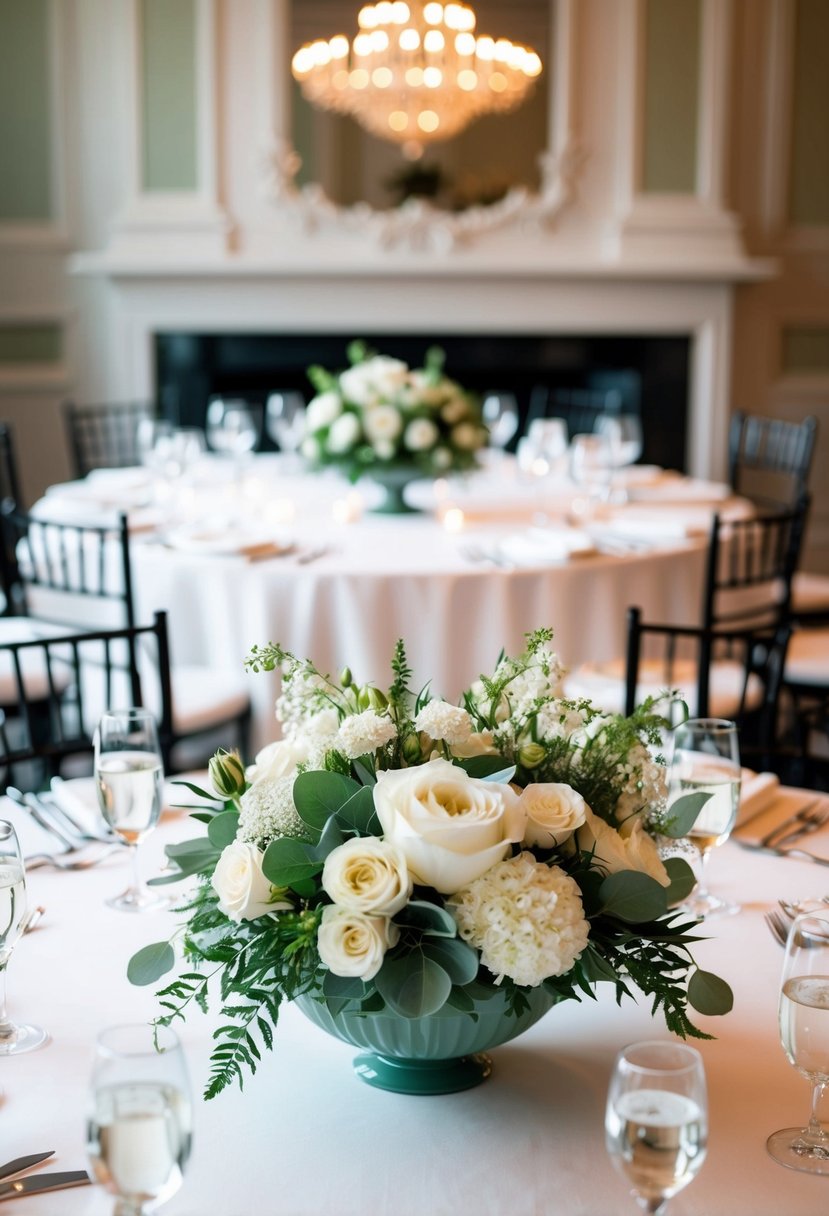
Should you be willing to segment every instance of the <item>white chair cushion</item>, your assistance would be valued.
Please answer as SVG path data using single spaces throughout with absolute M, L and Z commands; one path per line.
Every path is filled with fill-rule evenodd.
M 176 665 L 171 672 L 174 733 L 179 734 L 189 734 L 218 725 L 243 713 L 249 703 L 249 677 L 242 672 L 237 673 L 198 666 Z
M 583 665 L 564 678 L 564 695 L 571 699 L 586 698 L 608 713 L 623 713 L 625 697 L 624 664 L 620 659 L 604 665 Z M 688 705 L 691 716 L 697 715 L 695 664 L 688 659 L 674 662 L 671 681 L 667 680 L 664 662 L 644 660 L 640 665 L 636 701 L 639 705 L 649 696 L 656 696 L 671 685 Z M 740 710 L 745 668 L 737 661 L 719 660 L 711 665 L 709 692 L 709 714 L 716 717 L 733 718 Z M 762 703 L 763 683 L 757 676 L 750 676 L 743 710 L 755 709 Z
M 788 648 L 785 672 L 785 679 L 787 683 L 829 688 L 829 629 L 799 629 L 794 632 Z

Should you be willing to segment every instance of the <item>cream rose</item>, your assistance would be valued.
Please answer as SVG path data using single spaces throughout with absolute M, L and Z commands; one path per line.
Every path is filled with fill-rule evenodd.
M 611 874 L 624 870 L 632 870 L 645 873 L 666 887 L 670 885 L 670 878 L 661 860 L 655 843 L 645 830 L 641 821 L 637 820 L 625 837 L 587 808 L 585 822 L 577 831 L 578 846 L 584 851 L 593 852 L 595 863 Z
M 342 411 L 342 402 L 338 393 L 332 390 L 328 390 L 315 396 L 308 404 L 306 411 L 306 425 L 307 431 L 312 432 L 326 426 L 330 426 Z
M 318 932 L 317 945 L 321 961 L 334 975 L 370 980 L 380 971 L 387 950 L 395 944 L 399 937 L 399 929 L 386 917 L 371 917 L 361 913 L 331 905 L 324 908 Z
M 443 759 L 434 759 L 425 764 L 406 769 L 380 771 L 374 791 L 374 804 L 386 840 L 400 848 L 416 882 L 433 887 L 442 894 L 451 894 L 466 886 L 507 855 L 511 844 L 522 840 L 526 816 L 516 793 L 507 785 L 471 778 L 460 768 Z
M 307 761 L 309 757 L 309 749 L 304 744 L 294 740 L 279 740 L 269 744 L 256 755 L 254 764 L 247 769 L 247 778 L 252 784 L 264 779 L 274 780 L 295 774 L 299 764 Z
M 211 884 L 219 897 L 219 908 L 230 919 L 238 923 L 244 920 L 251 920 L 269 913 L 292 909 L 293 904 L 283 901 L 271 901 L 273 887 L 262 871 L 262 853 L 255 845 L 236 839 L 223 850 L 212 876 Z
M 336 905 L 349 911 L 391 917 L 405 906 L 412 892 L 412 882 L 409 876 L 405 858 L 400 849 L 375 837 L 354 838 L 333 850 L 326 859 L 322 875 L 322 886 Z
M 562 783 L 532 783 L 523 790 L 519 800 L 527 815 L 524 842 L 530 845 L 536 845 L 547 848 L 563 844 L 585 821 L 587 808 L 583 797 L 569 785 Z
M 334 422 L 329 429 L 328 442 L 329 450 L 335 453 L 344 453 L 348 451 L 356 444 L 360 437 L 360 427 L 359 420 L 353 412 L 342 413 Z

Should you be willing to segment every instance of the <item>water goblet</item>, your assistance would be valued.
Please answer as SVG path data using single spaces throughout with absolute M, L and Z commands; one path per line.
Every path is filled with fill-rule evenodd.
M 699 1052 L 684 1044 L 659 1041 L 647 1041 L 628 1046 L 617 1057 L 609 1086 L 605 1124 L 607 1149 L 615 1166 L 632 1183 L 632 1193 L 641 1209 L 656 1216 L 665 1216 L 668 1200 L 692 1181 L 703 1165 L 707 1144 L 707 1102 L 704 1069 Z
M 503 454 L 509 442 L 518 430 L 519 420 L 518 405 L 514 394 L 507 392 L 490 392 L 484 396 L 482 404 L 482 419 L 489 431 L 490 445 Z
M 206 417 L 206 433 L 209 444 L 215 451 L 238 458 L 253 450 L 257 441 L 257 427 L 250 409 L 246 401 L 242 399 L 226 399 L 216 397 L 209 402 Z
M 265 414 L 266 428 L 269 436 L 288 457 L 288 464 L 292 463 L 305 435 L 305 402 L 301 393 L 294 391 L 284 391 L 270 394 L 267 399 Z
M 599 504 L 607 500 L 610 488 L 613 468 L 612 463 L 611 447 L 606 435 L 593 433 L 574 435 L 570 445 L 570 476 L 573 482 L 582 489 L 585 498 L 573 504 L 574 514 L 588 516 L 592 515 Z
M 130 847 L 133 871 L 133 882 L 123 893 L 106 901 L 108 905 L 122 911 L 141 911 L 169 903 L 167 897 L 153 893 L 143 884 L 138 867 L 138 845 L 155 826 L 161 811 L 163 767 L 155 720 L 149 711 L 138 707 L 118 711 L 108 711 L 101 718 L 94 737 L 94 770 L 100 809 L 105 820 L 116 834 L 122 837 Z
M 698 848 L 701 856 L 698 886 L 682 906 L 683 911 L 698 918 L 718 914 L 730 914 L 739 911 L 739 905 L 712 894 L 707 890 L 704 877 L 708 858 L 712 850 L 727 840 L 734 826 L 740 798 L 741 770 L 737 725 L 732 721 L 712 718 L 688 719 L 673 731 L 673 751 L 669 772 L 669 804 L 677 798 L 688 793 L 705 793 L 709 795 L 688 835 Z
M 812 1097 L 809 1121 L 805 1127 L 788 1127 L 773 1133 L 767 1141 L 767 1150 L 778 1163 L 795 1170 L 820 1175 L 829 1175 L 829 1137 L 820 1119 L 820 1106 L 825 1089 L 829 1082 L 829 910 L 820 912 L 805 912 L 796 918 L 789 930 L 783 967 L 779 1000 L 779 1023 L 782 1046 L 789 1063 L 812 1084 Z
M 171 1028 L 129 1024 L 110 1028 L 98 1036 L 91 1081 L 87 1125 L 87 1152 L 95 1177 L 118 1199 L 112 1216 L 143 1216 L 168 1200 L 180 1188 L 191 1147 L 192 1120 L 187 1071 L 179 1040 Z
M 36 1049 L 45 1043 L 48 1037 L 46 1031 L 35 1025 L 14 1023 L 7 1015 L 5 994 L 6 972 L 14 947 L 20 935 L 26 911 L 26 878 L 24 862 L 16 832 L 9 822 L 0 819 L 0 1056 L 18 1054 Z
M 594 428 L 595 433 L 605 436 L 609 445 L 611 470 L 610 498 L 615 501 L 626 502 L 628 495 L 623 486 L 617 487 L 616 482 L 620 470 L 634 463 L 641 456 L 643 448 L 643 437 L 640 417 L 632 414 L 605 414 L 598 415 Z

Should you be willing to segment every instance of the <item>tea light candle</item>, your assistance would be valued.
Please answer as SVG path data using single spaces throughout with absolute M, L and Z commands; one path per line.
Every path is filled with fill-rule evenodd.
M 457 507 L 448 507 L 442 514 L 442 523 L 444 528 L 447 532 L 455 534 L 461 532 L 465 526 L 465 517 L 463 511 Z

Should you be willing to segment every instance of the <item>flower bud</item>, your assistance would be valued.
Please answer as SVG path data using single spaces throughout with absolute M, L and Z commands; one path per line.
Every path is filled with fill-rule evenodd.
M 370 708 L 370 698 L 368 686 L 360 688 L 356 696 L 357 706 L 360 711 L 364 711 Z
M 389 704 L 386 696 L 381 691 L 371 686 L 368 690 L 369 706 L 376 711 L 381 711 Z
M 353 678 L 352 673 L 349 667 L 344 667 L 340 675 L 340 683 L 342 688 L 345 689 L 349 688 L 353 682 Z
M 208 767 L 211 783 L 218 794 L 225 798 L 232 798 L 244 793 L 246 786 L 245 769 L 238 752 L 229 752 L 221 749 L 210 759 Z
M 409 734 L 404 739 L 402 745 L 402 752 L 406 761 L 411 764 L 417 764 L 422 758 L 422 750 L 419 738 L 416 734 Z
M 521 747 L 518 752 L 518 762 L 523 767 L 531 770 L 536 768 L 545 760 L 546 752 L 542 745 L 534 742 L 531 742 Z

